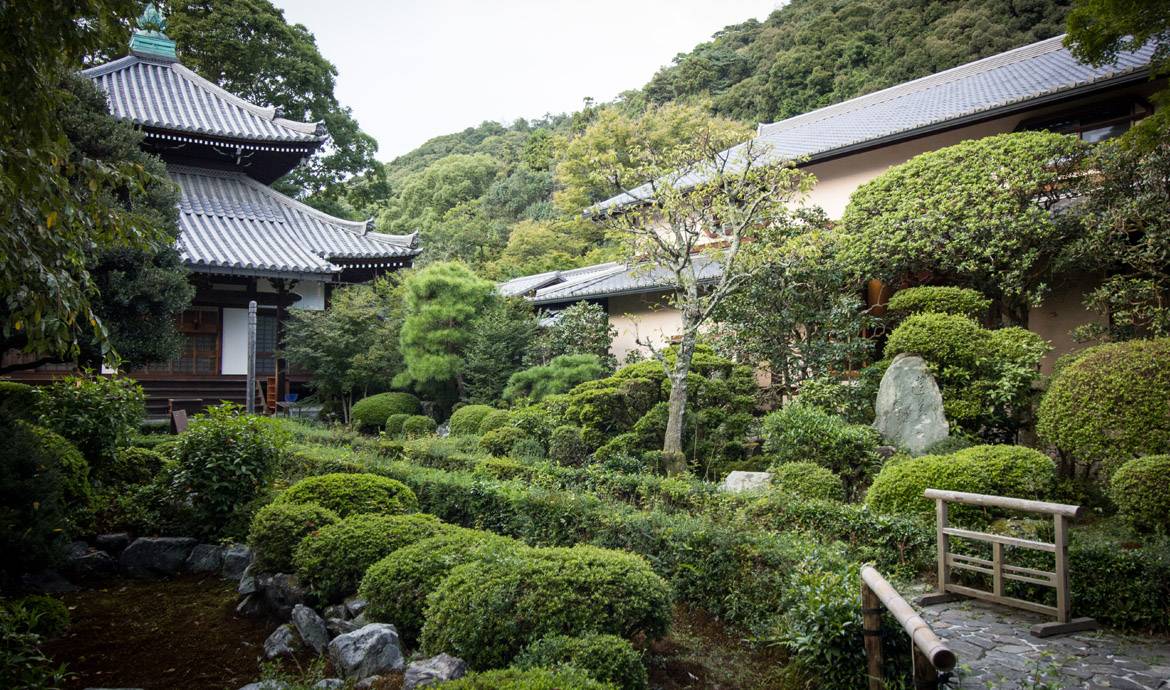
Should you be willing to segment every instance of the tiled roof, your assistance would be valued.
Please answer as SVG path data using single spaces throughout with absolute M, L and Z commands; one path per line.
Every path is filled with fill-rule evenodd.
M 674 287 L 674 276 L 670 271 L 647 264 L 607 263 L 560 272 L 550 272 L 511 280 L 499 286 L 500 292 L 506 295 L 526 295 L 534 304 L 545 305 L 631 294 L 662 291 Z M 703 283 L 717 280 L 721 273 L 722 264 L 707 254 L 699 254 L 694 257 L 693 263 L 698 280 Z
M 175 61 L 157 60 L 131 55 L 85 70 L 81 74 L 91 79 L 107 94 L 111 111 L 116 117 L 129 120 L 140 126 L 238 140 L 275 143 L 320 144 L 326 137 L 323 128 L 316 123 L 299 122 L 279 117 L 275 108 L 254 105 L 228 92 Z
M 253 275 L 289 276 L 330 275 L 343 269 L 332 260 L 385 259 L 416 256 L 415 235 L 390 235 L 368 231 L 366 223 L 335 218 L 285 196 L 241 173 L 216 171 L 182 166 L 170 166 L 167 171 L 181 189 L 179 245 L 184 263 L 196 270 Z
M 955 125 L 1046 99 L 1064 96 L 1072 92 L 1102 87 L 1119 78 L 1145 79 L 1155 47 L 1150 44 L 1135 52 L 1121 52 L 1113 64 L 1095 67 L 1081 63 L 1062 44 L 1063 36 L 1058 36 L 778 122 L 761 125 L 751 144 L 756 152 L 777 161 L 805 158 L 810 162 L 862 148 L 912 137 L 934 129 Z M 649 184 L 598 203 L 592 210 L 600 211 L 649 198 Z M 745 148 L 746 142 L 726 153 L 732 159 Z M 698 180 L 694 174 L 681 177 L 681 185 Z

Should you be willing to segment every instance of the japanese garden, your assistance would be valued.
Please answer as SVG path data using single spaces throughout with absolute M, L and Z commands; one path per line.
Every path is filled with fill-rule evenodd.
M 0 688 L 589 690 L 1002 688 L 1170 690 L 1170 5 L 1158 1 L 789 0 L 765 17 L 727 26 L 615 98 L 543 118 L 481 123 L 388 159 L 334 90 L 340 73 L 307 27 L 269 0 L 0 2 L 0 584 Z

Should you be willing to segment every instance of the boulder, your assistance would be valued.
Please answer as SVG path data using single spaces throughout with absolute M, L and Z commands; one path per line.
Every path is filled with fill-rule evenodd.
M 98 548 L 116 557 L 129 545 L 131 540 L 128 532 L 119 532 L 117 533 L 112 533 L 97 535 L 94 542 Z
M 361 626 L 351 621 L 339 618 L 327 618 L 325 622 L 327 630 L 331 637 L 351 632 L 360 628 Z
M 221 569 L 223 557 L 223 548 L 217 545 L 209 544 L 198 544 L 193 548 L 186 561 L 186 571 L 193 573 L 203 573 L 216 572 Z
M 79 588 L 57 572 L 52 570 L 45 570 L 32 573 L 26 573 L 21 576 L 21 583 L 24 589 L 31 593 L 44 594 L 58 594 L 78 591 Z
M 345 687 L 346 684 L 344 680 L 337 678 L 327 678 L 319 681 L 312 686 L 313 690 L 339 690 Z
M 318 654 L 323 654 L 330 640 L 325 621 L 312 609 L 302 604 L 298 604 L 293 607 L 291 614 L 291 620 L 298 632 L 303 642 L 310 647 Z
M 281 656 L 294 656 L 300 647 L 300 639 L 292 624 L 283 624 L 276 629 L 265 641 L 263 646 L 265 658 L 270 660 Z
M 257 576 L 257 583 L 264 597 L 265 602 L 270 612 L 282 620 L 288 620 L 295 606 L 304 602 L 306 595 L 306 591 L 300 584 L 297 575 L 278 573 L 276 574 L 266 574 Z
M 720 490 L 729 493 L 742 493 L 766 490 L 770 485 L 773 474 L 766 472 L 732 471 L 720 486 Z
M 114 558 L 104 551 L 93 548 L 83 541 L 76 541 L 71 543 L 66 552 L 65 569 L 72 575 L 82 579 L 107 577 L 117 574 L 118 564 Z
M 245 617 L 262 617 L 266 612 L 266 607 L 262 596 L 255 593 L 251 593 L 243 596 L 238 603 L 236 609 L 236 614 Z
M 404 690 L 408 690 L 460 678 L 467 674 L 468 668 L 466 663 L 462 660 L 444 653 L 433 657 L 413 662 L 406 669 L 404 680 Z
M 344 620 L 348 620 L 351 616 L 347 608 L 343 604 L 326 606 L 322 612 L 322 616 L 326 619 L 335 618 Z
M 122 570 L 129 576 L 139 578 L 147 578 L 176 575 L 181 571 L 189 554 L 197 542 L 195 539 L 182 537 L 155 537 L 153 538 L 139 538 L 132 542 L 122 553 L 119 560 Z
M 246 569 L 252 562 L 252 552 L 246 545 L 240 544 L 234 544 L 224 548 L 222 559 L 222 567 L 221 574 L 225 579 L 240 580 Z
M 283 681 L 271 680 L 264 681 L 256 682 L 240 687 L 239 690 L 289 690 L 289 685 Z
M 921 454 L 931 445 L 947 438 L 949 434 L 949 426 L 943 410 L 943 401 L 939 388 L 924 359 L 917 355 L 903 353 L 896 356 L 882 378 L 876 402 L 874 427 L 886 441 L 896 446 L 905 448 L 915 455 Z
M 391 624 L 373 623 L 354 631 L 337 636 L 328 644 L 329 654 L 334 669 L 348 679 L 359 680 L 391 671 L 401 671 L 405 665 L 396 628 Z
M 240 578 L 238 578 L 239 583 L 237 588 L 237 592 L 242 595 L 247 595 L 257 593 L 261 590 L 257 579 L 257 574 L 253 572 L 253 566 L 249 565 L 244 570 Z
M 356 617 L 360 615 L 366 610 L 368 603 L 364 598 L 353 596 L 344 600 L 344 604 L 351 617 Z

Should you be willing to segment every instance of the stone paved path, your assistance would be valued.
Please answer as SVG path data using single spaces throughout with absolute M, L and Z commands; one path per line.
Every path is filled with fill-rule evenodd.
M 950 686 L 964 689 L 1029 690 L 1081 689 L 1170 690 L 1170 637 L 1147 637 L 1129 636 L 1113 631 L 1099 631 L 1048 638 L 1035 638 L 1028 633 L 1032 624 L 1049 619 L 1028 612 L 981 602 L 962 601 L 916 608 L 958 656 L 959 666 Z

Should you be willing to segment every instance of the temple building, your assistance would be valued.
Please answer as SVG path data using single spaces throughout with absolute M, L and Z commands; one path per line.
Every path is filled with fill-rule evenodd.
M 392 235 L 375 232 L 372 221 L 350 221 L 330 216 L 273 190 L 269 185 L 317 152 L 329 139 L 323 124 L 299 122 L 284 118 L 279 109 L 252 104 L 228 92 L 184 66 L 177 58 L 175 42 L 166 36 L 164 22 L 151 5 L 131 38 L 129 55 L 81 72 L 105 91 L 112 114 L 144 131 L 143 148 L 161 157 L 181 191 L 179 251 L 197 290 L 193 303 L 181 316 L 179 327 L 186 340 L 181 354 L 171 362 L 131 372 L 148 392 L 150 415 L 165 416 L 169 400 L 184 399 L 188 408 L 227 400 L 243 402 L 246 391 L 248 303 L 258 302 L 256 374 L 268 406 L 300 390 L 307 377 L 290 371 L 277 356 L 284 318 L 290 309 L 325 310 L 335 286 L 369 281 L 379 275 L 409 266 L 419 251 L 415 235 Z

